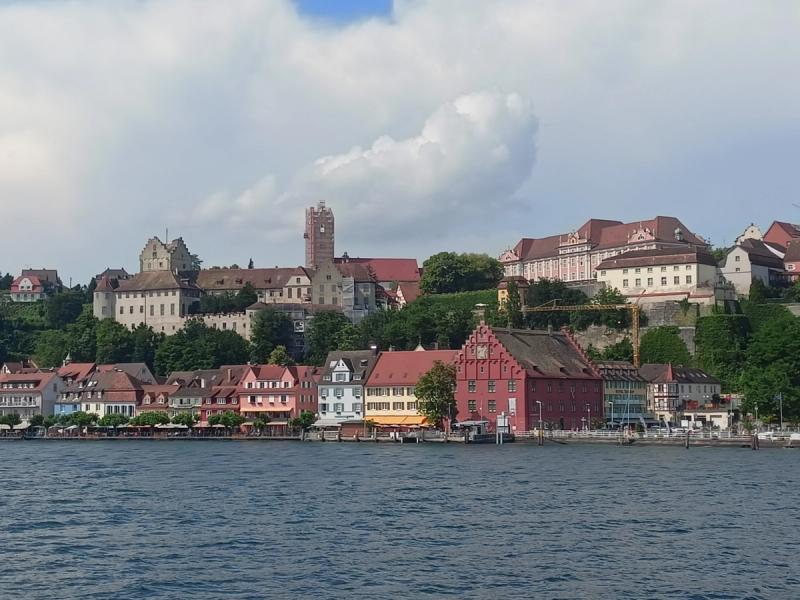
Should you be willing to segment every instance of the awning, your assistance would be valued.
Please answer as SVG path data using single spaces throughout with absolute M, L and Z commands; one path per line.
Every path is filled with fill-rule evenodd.
M 246 405 L 240 407 L 240 412 L 247 413 L 275 412 L 291 412 L 293 407 L 285 406 L 258 406 Z
M 421 415 L 395 416 L 388 416 L 384 415 L 380 416 L 371 416 L 367 415 L 366 419 L 372 422 L 376 425 L 383 426 L 419 426 L 428 425 L 425 417 Z
M 338 421 L 334 419 L 319 419 L 311 426 L 316 428 L 335 427 L 340 427 L 344 421 Z

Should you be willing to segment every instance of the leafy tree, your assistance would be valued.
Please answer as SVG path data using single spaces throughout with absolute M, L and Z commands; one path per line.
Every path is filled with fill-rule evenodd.
M 467 281 L 466 286 L 462 291 L 491 289 L 495 289 L 505 273 L 502 264 L 497 259 L 485 254 L 468 253 L 462 255 L 467 267 L 466 272 Z
M 178 370 L 216 369 L 223 364 L 241 364 L 247 361 L 249 354 L 248 343 L 238 334 L 229 330 L 223 331 L 208 327 L 202 321 L 190 320 L 175 334 L 165 338 L 155 352 L 155 367 L 157 372 L 163 375 Z
M 97 414 L 93 413 L 89 413 L 82 411 L 77 411 L 68 415 L 68 424 L 77 426 L 82 428 L 87 427 L 98 421 L 99 418 Z
M 293 325 L 291 320 L 283 313 L 270 308 L 266 308 L 257 312 L 253 318 L 251 326 L 251 357 L 253 362 L 260 363 L 265 362 L 276 347 L 283 346 L 285 350 L 291 343 L 293 339 Z
M 67 327 L 70 338 L 69 350 L 73 360 L 77 362 L 91 362 L 95 361 L 97 352 L 96 331 L 98 320 L 93 316 L 92 305 L 85 305 L 82 312 L 78 317 L 75 322 Z
M 316 417 L 314 413 L 310 411 L 301 411 L 300 415 L 294 418 L 289 421 L 289 425 L 293 427 L 300 428 L 306 430 L 312 426 L 316 420 Z
M 598 360 L 613 361 L 623 361 L 632 362 L 633 358 L 633 346 L 631 341 L 627 336 L 623 340 L 607 347 L 601 352 L 599 353 Z
M 729 252 L 730 248 L 720 247 L 716 247 L 711 250 L 711 253 L 718 265 L 722 265 L 725 261 L 728 252 Z
M 47 323 L 50 328 L 56 329 L 60 329 L 73 322 L 80 316 L 84 308 L 85 296 L 82 292 L 69 291 L 64 293 L 54 294 L 46 298 L 44 304 Z
M 269 417 L 265 416 L 257 418 L 253 422 L 253 426 L 257 431 L 262 432 L 266 427 L 270 421 Z
M 312 364 L 321 365 L 329 352 L 338 349 L 339 339 L 342 330 L 351 325 L 348 320 L 342 313 L 331 311 L 321 311 L 315 315 L 308 334 L 309 348 L 309 355 L 308 359 Z
M 53 415 L 48 415 L 44 417 L 43 426 L 49 428 L 59 423 L 59 416 Z
M 631 314 L 629 310 L 625 309 L 618 310 L 602 311 L 590 314 L 595 323 L 611 328 L 618 329 L 623 329 L 631 326 Z M 621 305 L 628 304 L 627 298 L 616 288 L 604 287 L 593 296 L 590 303 L 598 305 Z
M 172 418 L 172 423 L 178 425 L 183 425 L 190 429 L 192 429 L 199 419 L 196 415 L 190 412 L 183 412 L 178 414 Z
M 454 396 L 456 376 L 456 369 L 454 365 L 446 364 L 440 361 L 435 361 L 431 369 L 420 378 L 415 388 L 415 392 L 418 402 L 418 411 L 433 425 L 440 427 L 444 418 L 453 418 L 456 413 L 456 405 Z
M 140 323 L 131 333 L 132 346 L 131 357 L 131 362 L 142 362 L 148 365 L 149 369 L 154 369 L 155 357 L 156 350 L 160 343 L 167 337 L 162 333 L 157 333 L 149 326 Z
M 420 281 L 420 289 L 423 293 L 430 294 L 449 293 L 463 291 L 467 274 L 467 265 L 463 257 L 453 252 L 441 252 L 428 258 L 423 264 L 423 274 Z
M 30 427 L 39 427 L 44 426 L 45 419 L 44 415 L 40 414 L 36 414 L 31 417 L 28 421 Z
M 133 333 L 120 323 L 110 319 L 103 319 L 98 322 L 96 326 L 96 362 L 100 364 L 109 364 L 125 362 L 131 362 L 133 357 L 134 345 Z
M 158 411 L 148 411 L 139 414 L 129 421 L 130 424 L 136 426 L 145 426 L 154 427 L 157 425 L 167 424 L 170 422 L 170 418 L 166 413 Z
M 68 332 L 61 330 L 46 330 L 39 333 L 36 343 L 35 353 L 37 364 L 42 368 L 60 367 L 69 351 L 70 344 L 70 336 Z
M 0 290 L 9 290 L 13 282 L 14 278 L 10 273 L 8 273 L 0 278 Z
M 241 426 L 246 420 L 242 415 L 229 411 L 225 411 L 224 413 L 220 414 L 211 415 L 208 420 L 209 425 L 213 426 L 219 424 L 223 425 L 227 429 L 231 431 Z
M 720 314 L 701 317 L 697 320 L 695 337 L 696 351 L 696 359 L 699 367 L 720 380 L 724 391 L 737 391 L 740 375 L 745 365 L 746 359 L 746 351 L 750 334 L 750 322 L 744 315 L 734 315 Z
M 120 426 L 128 423 L 130 419 L 126 416 L 121 414 L 116 414 L 113 413 L 104 415 L 98 422 L 98 425 L 104 427 L 112 427 L 115 429 Z
M 279 345 L 281 346 L 276 346 L 270 354 L 267 363 L 275 365 L 286 366 L 293 365 L 294 362 L 288 353 L 285 346 Z
M 775 416 L 780 411 L 776 397 L 780 392 L 783 396 L 784 416 L 788 418 L 800 417 L 800 320 L 790 315 L 767 322 L 752 336 L 746 354 L 746 363 L 740 379 L 741 390 L 745 396 L 743 407 L 747 413 L 757 408 L 759 417 Z
M 761 303 L 765 301 L 769 295 L 768 293 L 767 286 L 759 279 L 754 279 L 751 284 L 748 297 L 749 301 L 753 303 Z
M 348 351 L 361 349 L 364 347 L 359 329 L 351 324 L 346 324 L 339 332 L 337 339 L 337 350 Z
M 243 311 L 248 307 L 258 301 L 258 295 L 251 282 L 246 282 L 236 295 L 236 307 L 238 311 Z
M 522 312 L 522 304 L 518 285 L 513 281 L 509 281 L 507 288 L 508 298 L 502 308 L 502 310 L 509 326 L 516 328 L 522 327 L 524 322 L 524 316 Z
M 691 365 L 691 357 L 677 327 L 668 326 L 650 328 L 642 337 L 640 343 L 640 357 L 642 363 L 672 363 L 678 365 Z
M 13 431 L 14 427 L 15 427 L 21 424 L 22 420 L 19 414 L 15 413 L 10 413 L 5 415 L 0 416 L 0 424 L 3 424 L 9 426 L 9 429 Z

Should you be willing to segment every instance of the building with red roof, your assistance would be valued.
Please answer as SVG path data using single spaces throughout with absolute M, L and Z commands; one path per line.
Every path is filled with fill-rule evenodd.
M 800 238 L 800 225 L 778 221 L 774 221 L 763 236 L 763 241 L 775 245 L 786 248 L 791 240 Z
M 10 296 L 12 301 L 17 302 L 35 302 L 46 299 L 47 294 L 45 288 L 40 279 L 34 275 L 21 275 L 13 280 L 10 289 Z
M 627 251 L 672 248 L 708 247 L 704 239 L 693 233 L 677 218 L 666 216 L 658 216 L 652 219 L 627 223 L 592 218 L 574 231 L 538 239 L 524 238 L 514 246 L 501 254 L 500 259 L 504 266 L 506 276 L 522 276 L 531 282 L 544 278 L 561 280 L 567 282 L 584 282 L 594 280 L 596 267 L 602 261 Z
M 418 403 L 415 393 L 415 387 L 420 378 L 432 368 L 436 362 L 453 364 L 459 352 L 454 350 L 436 350 L 426 351 L 420 347 L 414 351 L 389 351 L 380 353 L 375 364 L 370 373 L 365 386 L 366 402 L 365 419 L 379 426 L 400 429 L 404 429 L 428 425 L 424 416 L 418 412 Z
M 481 323 L 468 338 L 456 358 L 456 397 L 458 421 L 488 421 L 491 429 L 495 428 L 498 414 L 508 415 L 511 432 L 537 429 L 540 419 L 545 427 L 555 429 L 578 429 L 604 422 L 604 414 L 602 377 L 580 346 L 569 333 L 565 332 L 495 328 Z
M 23 422 L 38 414 L 46 415 L 53 415 L 54 406 L 64 388 L 64 381 L 53 370 L 44 372 L 7 374 L 0 374 L 0 416 L 11 414 L 18 414 Z

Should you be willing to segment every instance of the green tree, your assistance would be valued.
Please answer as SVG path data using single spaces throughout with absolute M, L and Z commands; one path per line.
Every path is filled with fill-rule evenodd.
M 614 361 L 623 361 L 632 362 L 633 358 L 633 346 L 631 341 L 627 336 L 624 339 L 605 348 L 601 354 L 601 360 Z
M 288 353 L 285 346 L 280 345 L 275 347 L 270 354 L 267 362 L 270 364 L 282 366 L 289 366 L 294 364 L 294 362 Z
M 599 311 L 594 313 L 590 313 L 594 323 L 615 329 L 625 329 L 631 325 L 631 314 L 629 310 L 625 309 L 618 310 Z M 627 298 L 616 288 L 604 287 L 592 297 L 590 304 L 599 305 L 623 305 L 628 304 Z
M 112 413 L 104 415 L 98 422 L 98 425 L 104 427 L 112 427 L 116 430 L 120 426 L 124 425 L 128 423 L 130 419 L 126 416 L 121 414 L 116 414 Z
M 524 320 L 524 316 L 522 312 L 522 302 L 518 285 L 513 281 L 509 281 L 507 288 L 508 298 L 502 307 L 502 311 L 508 325 L 514 328 L 519 328 L 523 326 Z
M 100 364 L 107 364 L 131 362 L 133 357 L 134 345 L 133 333 L 120 323 L 110 319 L 103 319 L 96 324 L 96 362 Z
M 44 426 L 45 419 L 44 415 L 40 414 L 34 414 L 28 421 L 30 427 L 39 427 Z
M 254 429 L 255 429 L 261 433 L 266 428 L 270 421 L 269 417 L 263 416 L 258 418 L 253 421 L 253 425 Z
M 461 291 L 482 290 L 491 288 L 495 289 L 505 273 L 503 266 L 497 259 L 485 254 L 468 253 L 462 255 L 466 266 L 466 275 L 467 279 L 466 286 L 462 287 Z
M 47 428 L 53 427 L 55 425 L 59 423 L 59 417 L 55 415 L 48 415 L 44 417 L 43 426 Z
M 526 295 L 526 304 L 530 307 L 537 307 L 554 302 L 562 306 L 588 304 L 588 298 L 582 291 L 567 287 L 564 282 L 556 279 L 543 278 L 535 282 L 531 282 Z M 550 326 L 557 329 L 570 324 L 576 329 L 583 329 L 596 317 L 586 313 L 571 312 L 567 307 L 563 311 L 528 313 L 526 319 L 530 327 L 536 329 L 544 329 Z
M 129 421 L 130 424 L 136 426 L 145 426 L 154 427 L 157 425 L 161 425 L 170 423 L 170 418 L 166 413 L 158 411 L 148 411 L 139 414 Z
M 722 384 L 723 391 L 738 391 L 739 380 L 746 361 L 746 351 L 751 333 L 749 320 L 743 315 L 719 314 L 701 317 L 697 320 L 695 337 L 696 353 L 696 361 L 699 367 L 720 380 Z
M 94 317 L 91 305 L 85 305 L 82 312 L 75 321 L 67 327 L 70 338 L 69 350 L 73 360 L 77 362 L 91 362 L 95 361 L 97 352 L 96 335 L 96 331 L 98 320 Z
M 754 279 L 751 284 L 749 290 L 748 300 L 753 303 L 761 303 L 765 301 L 769 295 L 767 287 L 760 279 Z
M 244 311 L 245 309 L 258 301 L 258 296 L 256 291 L 251 283 L 247 281 L 235 296 L 236 304 L 236 309 L 239 311 Z
M 10 413 L 5 415 L 0 416 L 0 424 L 3 424 L 9 426 L 9 429 L 13 431 L 14 427 L 15 427 L 21 424 L 22 420 L 19 414 L 15 413 Z
M 84 308 L 85 295 L 81 292 L 70 291 L 51 295 L 44 302 L 46 320 L 49 327 L 55 329 L 60 329 L 73 322 L 80 316 Z
M 198 416 L 190 412 L 181 412 L 173 417 L 171 423 L 178 425 L 183 425 L 191 430 L 197 422 L 199 420 Z
M 63 362 L 70 350 L 71 340 L 70 336 L 66 331 L 60 330 L 46 330 L 39 333 L 36 343 L 35 350 L 36 361 L 40 368 L 52 368 L 61 366 Z
M 13 282 L 14 278 L 10 273 L 8 273 L 0 278 L 0 290 L 9 290 Z
M 423 263 L 423 274 L 420 281 L 420 288 L 423 293 L 429 294 L 450 293 L 462 291 L 467 277 L 467 268 L 466 260 L 461 256 L 453 252 L 441 252 L 430 257 Z
M 286 314 L 277 311 L 272 308 L 267 308 L 257 312 L 253 318 L 251 326 L 251 360 L 256 363 L 264 363 L 277 346 L 283 346 L 285 350 L 293 340 L 293 324 Z
M 415 388 L 415 392 L 418 402 L 418 411 L 433 425 L 440 427 L 444 418 L 453 418 L 456 413 L 455 393 L 456 369 L 454 365 L 446 364 L 440 361 L 435 361 L 431 369 L 420 378 Z
M 640 343 L 640 358 L 642 363 L 670 363 L 687 366 L 691 364 L 691 357 L 677 327 L 668 326 L 650 328 L 642 337 Z
M 306 430 L 312 426 L 316 420 L 316 417 L 314 413 L 310 411 L 301 411 L 300 415 L 294 418 L 289 421 L 289 425 L 293 427 L 300 428 Z
M 228 330 L 223 331 L 207 327 L 201 320 L 190 320 L 176 333 L 164 339 L 155 352 L 155 369 L 161 376 L 179 370 L 213 369 L 225 364 L 242 364 L 248 360 L 249 352 L 248 343 L 238 333 Z
M 756 407 L 760 417 L 777 416 L 779 411 L 777 395 L 782 393 L 784 417 L 788 419 L 800 417 L 800 320 L 790 315 L 767 322 L 752 336 L 746 352 L 746 363 L 740 378 L 741 391 L 746 395 L 743 407 L 745 412 L 752 413 Z
M 345 316 L 339 312 L 329 311 L 321 311 L 315 315 L 310 327 L 310 332 L 308 333 L 309 349 L 309 355 L 308 359 L 312 364 L 321 365 L 330 351 L 337 350 L 341 332 L 345 328 L 351 324 Z
M 239 414 L 229 411 L 225 411 L 224 413 L 211 415 L 208 420 L 209 425 L 213 426 L 220 424 L 224 426 L 229 431 L 233 431 L 242 425 L 246 419 Z
M 155 333 L 152 328 L 142 323 L 140 323 L 131 333 L 132 345 L 131 362 L 142 362 L 148 365 L 149 369 L 154 369 L 155 357 L 156 350 L 160 343 L 167 337 L 162 333 Z
M 722 265 L 725 261 L 727 254 L 730 250 L 730 248 L 720 247 L 714 247 L 711 251 L 711 253 L 718 265 Z
M 99 418 L 97 414 L 93 413 L 89 413 L 82 411 L 77 411 L 68 415 L 68 424 L 83 428 L 83 427 L 87 427 L 97 422 Z

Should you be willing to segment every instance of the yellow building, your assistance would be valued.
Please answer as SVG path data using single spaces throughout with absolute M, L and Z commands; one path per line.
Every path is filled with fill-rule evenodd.
M 420 349 L 413 351 L 390 351 L 381 353 L 366 383 L 366 400 L 365 418 L 378 426 L 400 428 L 416 427 L 426 424 L 425 418 L 418 411 L 417 399 L 415 395 L 415 388 L 420 377 L 430 370 L 437 360 L 452 365 L 458 352 L 454 350 L 427 351 Z

